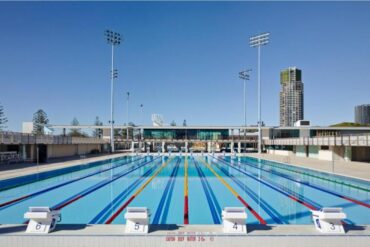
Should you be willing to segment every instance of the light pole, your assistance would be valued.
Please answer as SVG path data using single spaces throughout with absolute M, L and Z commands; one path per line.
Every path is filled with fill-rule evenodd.
M 121 42 L 121 37 L 119 33 L 108 30 L 106 30 L 105 33 L 106 38 L 109 45 L 110 43 L 111 47 L 111 96 L 111 118 L 110 122 L 111 126 L 110 136 L 111 142 L 111 152 L 115 152 L 114 143 L 114 115 L 114 79 L 117 78 L 118 73 L 116 69 L 114 69 L 114 47 L 120 44 Z
M 141 104 L 140 105 L 140 120 L 142 126 L 143 124 L 143 106 L 145 105 Z
M 140 105 L 140 122 L 142 123 L 139 123 L 143 126 L 144 125 L 143 122 L 143 106 L 145 105 L 141 104 Z M 143 138 L 143 130 L 144 129 L 140 128 L 140 142 Z
M 250 37 L 250 47 L 257 47 L 258 49 L 258 152 L 260 155 L 261 151 L 261 90 L 260 71 L 261 69 L 260 62 L 261 46 L 268 44 L 269 40 L 269 37 L 270 33 L 263 33 L 258 35 Z
M 239 78 L 243 80 L 244 82 L 244 124 L 245 128 L 247 126 L 246 119 L 247 118 L 246 113 L 246 82 L 251 79 L 248 77 L 250 77 L 249 72 L 252 70 L 250 69 L 246 69 L 248 70 L 244 70 L 240 72 L 239 73 Z
M 244 127 L 248 126 L 247 125 L 247 121 L 246 120 L 247 116 L 246 111 L 246 81 L 250 79 L 249 76 L 250 76 L 249 73 L 251 70 L 252 69 L 246 69 L 248 70 L 244 70 L 240 72 L 239 73 L 239 78 L 243 80 L 244 84 Z M 246 141 L 246 128 L 244 128 L 244 141 Z M 246 142 L 245 144 L 245 149 L 246 147 Z
M 130 92 L 127 92 L 126 95 L 127 95 L 126 100 L 127 104 L 126 105 L 127 122 L 126 135 L 126 139 L 128 143 L 129 128 L 128 130 L 129 122 L 129 100 Z

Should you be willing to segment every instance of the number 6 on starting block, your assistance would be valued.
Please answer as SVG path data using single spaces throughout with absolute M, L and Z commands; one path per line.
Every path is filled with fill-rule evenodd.
M 48 207 L 30 207 L 28 212 L 25 213 L 24 218 L 29 219 L 29 222 L 27 228 L 26 233 L 35 233 L 46 234 L 52 231 L 55 227 L 58 220 L 60 220 L 61 215 L 59 210 L 52 210 Z

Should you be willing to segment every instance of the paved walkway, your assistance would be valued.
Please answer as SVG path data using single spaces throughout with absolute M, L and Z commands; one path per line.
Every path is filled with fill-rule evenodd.
M 292 156 L 285 156 L 269 154 L 260 154 L 252 153 L 247 155 L 252 157 L 265 159 L 268 160 L 281 162 L 300 167 L 303 167 L 326 172 L 331 173 L 333 169 L 333 161 L 326 161 L 320 160 L 313 158 L 308 158 Z M 359 162 L 334 161 L 334 173 L 340 175 L 353 177 L 370 181 L 370 163 Z
M 44 163 L 38 165 L 34 163 L 28 163 L 8 164 L 4 164 L 0 166 L 0 180 L 21 176 L 28 175 L 36 173 L 48 171 L 62 168 L 74 166 L 97 161 L 113 158 L 122 157 L 128 154 L 122 153 L 117 154 L 107 154 L 98 156 L 82 158 L 76 157 L 72 160 L 69 158 L 61 159 L 57 159 L 52 162 Z

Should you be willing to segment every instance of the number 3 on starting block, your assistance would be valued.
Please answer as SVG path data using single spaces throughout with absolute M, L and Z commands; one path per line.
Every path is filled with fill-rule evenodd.
M 312 216 L 315 226 L 316 229 L 321 232 L 324 233 L 344 234 L 345 233 L 342 222 L 346 217 L 346 214 L 342 212 L 342 208 L 322 208 L 324 209 L 313 211 L 312 212 Z

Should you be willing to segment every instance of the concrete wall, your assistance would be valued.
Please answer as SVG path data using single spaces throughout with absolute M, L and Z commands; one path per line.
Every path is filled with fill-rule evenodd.
M 279 150 L 267 149 L 267 153 L 270 154 L 272 154 L 284 156 L 289 156 L 293 155 L 293 152 L 292 151 L 284 150 Z
M 348 161 L 350 157 L 347 157 L 346 159 L 346 152 L 345 147 L 339 146 L 332 147 L 334 146 L 330 147 L 329 146 L 329 150 L 319 150 L 318 153 L 318 158 L 319 160 L 323 160 L 332 161 L 334 158 L 334 161 Z
M 62 144 L 60 145 L 48 145 L 47 150 L 48 154 L 48 158 L 54 158 L 65 157 L 69 156 L 86 154 L 90 153 L 92 150 L 96 149 L 100 151 L 101 151 L 101 145 L 99 144 L 73 144 L 75 145 L 67 144 Z
M 313 158 L 318 158 L 319 156 L 319 147 L 317 146 L 309 146 L 309 148 L 308 157 Z
M 331 161 L 333 156 L 333 152 L 330 150 L 319 150 L 318 153 L 318 159 L 320 160 L 324 160 Z
M 306 157 L 306 147 L 304 146 L 296 146 L 295 148 L 295 152 L 297 157 Z
M 370 162 L 370 147 L 352 147 L 351 153 L 352 155 L 352 160 L 355 161 L 363 161 Z

